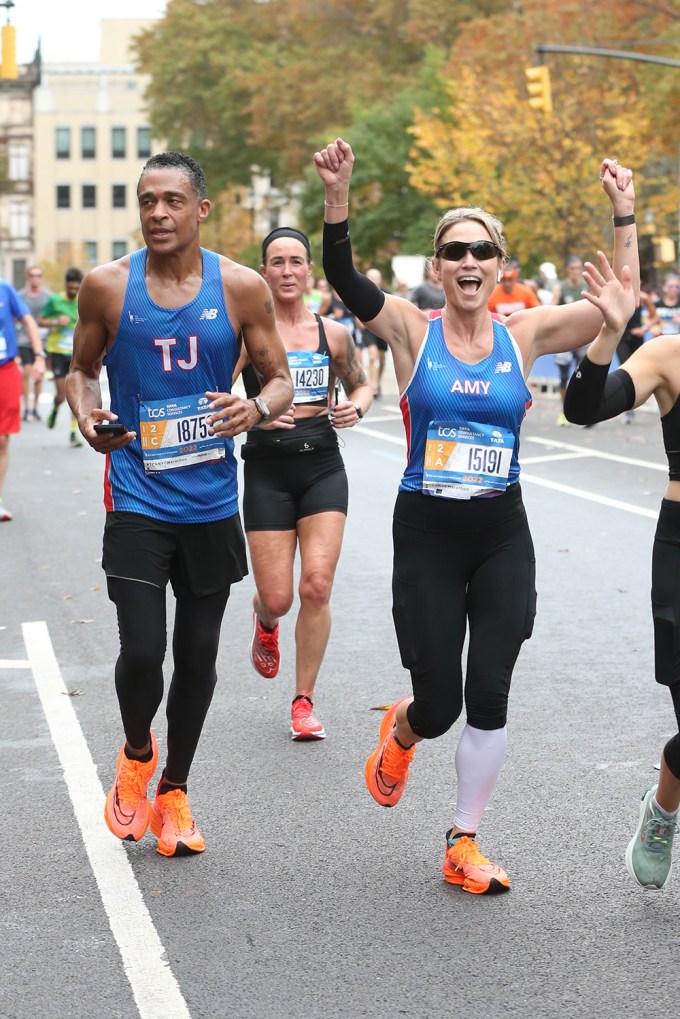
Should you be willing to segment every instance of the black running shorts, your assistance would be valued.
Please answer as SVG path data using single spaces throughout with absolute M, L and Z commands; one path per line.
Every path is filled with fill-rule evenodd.
M 185 524 L 168 523 L 140 514 L 126 512 L 108 512 L 105 524 L 102 565 L 108 577 L 135 580 L 164 589 L 169 580 L 176 596 L 201 598 L 215 593 L 242 579 L 248 572 L 244 537 L 238 513 L 219 521 Z

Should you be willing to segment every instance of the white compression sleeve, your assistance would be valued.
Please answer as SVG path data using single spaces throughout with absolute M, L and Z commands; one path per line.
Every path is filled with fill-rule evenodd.
M 493 730 L 482 730 L 466 724 L 461 735 L 455 758 L 455 762 L 458 781 L 458 792 L 454 826 L 468 832 L 475 832 L 484 812 L 503 763 L 507 742 L 507 726 Z

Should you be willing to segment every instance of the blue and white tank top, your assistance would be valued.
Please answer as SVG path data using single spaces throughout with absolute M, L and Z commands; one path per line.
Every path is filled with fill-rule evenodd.
M 520 471 L 518 459 L 520 425 L 533 400 L 523 377 L 523 360 L 518 345 L 505 325 L 493 319 L 493 348 L 491 354 L 476 364 L 468 364 L 455 357 L 446 346 L 440 310 L 433 312 L 410 379 L 400 401 L 407 439 L 407 464 L 399 487 L 401 491 L 434 493 L 423 488 L 425 456 L 429 430 L 433 422 L 476 423 L 493 435 L 498 431 L 511 434 L 512 449 L 507 476 L 507 485 L 518 482 Z
M 137 437 L 133 443 L 108 455 L 105 471 L 105 505 L 108 510 L 140 513 L 166 522 L 199 523 L 231 517 L 238 509 L 237 473 L 233 439 L 218 439 L 208 436 L 206 391 L 231 392 L 232 375 L 238 355 L 236 334 L 227 314 L 219 255 L 202 248 L 203 275 L 201 288 L 194 299 L 180 308 L 166 308 L 156 305 L 148 294 L 145 276 L 147 250 L 142 249 L 131 254 L 129 277 L 117 335 L 103 362 L 108 372 L 112 410 Z

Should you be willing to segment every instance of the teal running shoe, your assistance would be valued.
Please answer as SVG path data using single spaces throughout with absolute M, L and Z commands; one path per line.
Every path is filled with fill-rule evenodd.
M 628 872 L 642 887 L 650 889 L 663 889 L 671 876 L 673 838 L 678 830 L 677 813 L 668 819 L 653 810 L 652 799 L 658 787 L 654 785 L 643 794 L 640 804 L 640 821 L 635 834 L 627 847 L 625 859 Z

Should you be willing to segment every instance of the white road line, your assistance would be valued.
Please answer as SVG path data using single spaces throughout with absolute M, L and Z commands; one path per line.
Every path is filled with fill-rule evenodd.
M 59 759 L 90 863 L 141 1019 L 190 1019 L 190 1014 L 177 982 L 165 958 L 165 951 L 151 919 L 124 848 L 107 830 L 103 817 L 104 794 L 96 769 L 61 675 L 45 622 L 28 622 L 22 626 L 28 657 L 42 705 Z
M 589 501 L 653 519 L 658 518 L 658 509 L 652 510 L 602 496 L 577 488 L 537 477 L 522 470 L 520 480 Z M 652 469 L 668 470 L 666 466 L 606 453 L 575 445 L 536 437 L 528 437 L 529 441 L 573 451 L 575 458 L 595 457 Z M 405 448 L 406 444 L 403 437 L 389 435 L 380 431 L 362 427 L 357 434 L 365 434 L 383 441 L 399 445 Z M 572 459 L 563 453 L 548 457 L 524 458 L 522 462 L 532 462 L 537 463 L 553 460 Z
M 521 483 L 527 481 L 533 484 L 589 501 L 638 515 L 654 519 L 658 518 L 658 509 L 652 510 L 591 493 L 583 490 L 533 476 L 522 471 L 520 478 Z
M 659 471 L 668 472 L 667 464 L 638 459 L 596 450 L 590 448 L 537 436 L 524 436 L 521 443 L 531 442 L 546 446 L 578 452 L 591 457 L 598 458 Z
M 26 669 L 31 668 L 31 663 L 27 660 L 18 660 L 0 659 L 0 669 Z

